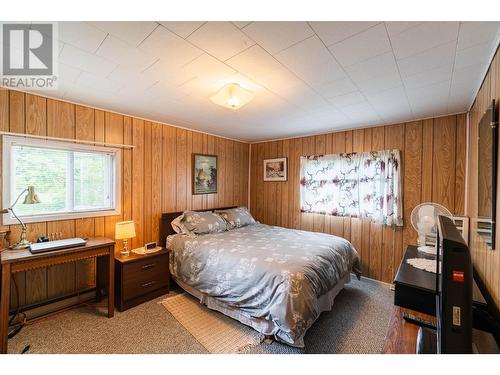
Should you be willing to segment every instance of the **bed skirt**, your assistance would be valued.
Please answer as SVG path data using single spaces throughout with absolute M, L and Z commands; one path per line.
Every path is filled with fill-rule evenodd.
M 225 315 L 237 320 L 243 324 L 251 327 L 257 331 L 267 336 L 273 336 L 276 340 L 291 346 L 302 348 L 304 347 L 304 338 L 305 334 L 312 324 L 304 330 L 303 334 L 294 341 L 293 343 L 283 339 L 287 335 L 280 335 L 280 328 L 273 322 L 265 319 L 252 317 L 238 309 L 230 306 L 220 301 L 213 297 L 209 296 L 173 277 L 171 278 L 184 290 L 199 300 L 203 304 L 213 310 L 218 311 Z M 318 318 L 322 312 L 331 310 L 333 306 L 334 300 L 337 295 L 350 280 L 350 273 L 348 273 L 329 291 L 321 296 L 317 300 L 317 304 Z

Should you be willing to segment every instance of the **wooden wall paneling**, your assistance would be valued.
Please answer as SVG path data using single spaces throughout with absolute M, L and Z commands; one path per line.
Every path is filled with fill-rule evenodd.
M 225 139 L 221 138 L 216 138 L 216 153 L 218 156 L 217 160 L 218 162 L 218 182 L 216 198 L 216 206 L 220 207 L 224 206 L 225 196 L 225 185 L 221 182 L 226 181 L 226 173 L 225 168 L 226 162 L 225 158 L 226 156 L 225 143 Z
M 132 140 L 134 147 L 132 153 L 132 220 L 134 221 L 136 230 L 136 237 L 131 241 L 132 248 L 141 247 L 144 243 L 145 234 L 144 219 L 144 203 L 145 199 L 144 190 L 144 176 L 145 178 L 144 164 L 145 144 L 144 146 L 145 121 L 133 118 L 132 123 Z
M 162 130 L 163 134 L 163 151 L 162 155 L 163 159 L 162 178 L 162 202 L 163 212 L 172 212 L 176 211 L 177 192 L 176 187 L 177 170 L 176 153 L 176 128 L 168 126 L 163 126 Z
M 272 225 L 276 225 L 277 209 L 277 203 L 276 196 L 277 186 L 278 182 L 266 182 L 266 187 L 269 189 L 266 195 L 268 200 L 268 204 L 270 208 L 268 211 L 269 212 L 269 216 L 266 221 Z M 268 149 L 267 158 L 273 158 L 273 155 L 278 155 L 278 142 L 271 142 L 267 143 Z
M 19 133 L 25 133 L 25 114 L 25 94 L 21 92 L 14 91 L 10 91 L 9 108 L 9 124 L 10 132 Z
M 264 161 L 267 157 L 266 147 L 267 143 L 262 143 L 264 144 L 259 145 L 258 154 L 258 162 L 257 173 L 259 189 L 257 197 L 258 207 L 258 212 L 260 220 L 265 222 L 266 218 L 264 216 L 264 212 L 268 210 L 266 206 L 268 203 L 266 200 L 266 196 L 268 196 L 267 189 L 268 185 L 264 180 L 264 169 L 263 164 L 264 166 Z
M 124 116 L 116 113 L 105 112 L 104 117 L 104 141 L 117 144 L 122 144 L 124 135 Z M 104 235 L 109 238 L 114 239 L 115 229 L 116 223 L 122 221 L 123 216 L 122 212 L 118 215 L 104 217 Z M 115 245 L 115 252 L 119 252 L 123 247 L 123 241 L 117 241 Z M 123 191 L 123 178 L 119 182 L 121 185 L 121 191 Z M 97 120 L 96 122 L 96 131 L 97 129 Z
M 290 175 L 289 173 L 291 169 L 290 162 L 290 141 L 292 140 L 287 139 L 282 141 L 282 155 L 287 158 L 287 181 L 282 183 L 280 186 L 280 190 L 281 195 L 276 198 L 281 200 L 280 204 L 281 208 L 280 213 L 280 225 L 284 227 L 289 227 L 289 209 L 290 202 L 289 187 L 292 183 L 290 180 Z
M 96 141 L 105 142 L 105 115 L 104 111 L 99 110 L 95 109 L 94 112 L 94 137 Z M 95 226 L 94 230 L 95 232 L 95 236 L 105 236 L 105 222 L 104 217 L 97 217 L 94 221 Z M 116 244 L 115 247 L 116 249 Z
M 127 221 L 132 220 L 132 202 L 133 198 L 132 185 L 133 178 L 132 173 L 133 162 L 132 161 L 132 149 L 123 149 L 122 153 L 122 212 L 123 220 Z M 123 140 L 124 144 L 132 145 L 133 141 L 132 132 L 132 118 L 127 116 L 123 117 Z M 155 153 L 160 152 L 161 155 L 161 147 L 160 150 L 155 150 Z M 160 133 L 159 138 L 161 143 L 161 135 Z M 157 187 L 161 189 L 161 185 Z
M 47 99 L 36 95 L 27 94 L 25 95 L 26 115 L 26 133 L 36 135 L 45 135 L 46 133 L 47 114 L 46 110 L 47 106 Z M 93 133 L 92 136 L 93 139 Z
M 152 214 L 151 206 L 152 204 L 152 150 L 151 146 L 152 142 L 152 124 L 148 121 L 144 121 L 143 162 L 143 206 L 142 229 L 143 235 L 142 242 L 137 245 L 142 247 L 146 242 L 150 242 L 153 240 L 152 235 L 152 228 L 149 222 L 146 218 L 150 218 Z
M 195 132 L 192 135 L 192 146 L 191 155 L 188 154 L 189 166 L 189 170 L 188 185 L 192 193 L 192 173 L 193 165 L 192 154 L 196 153 L 199 154 L 207 153 L 203 151 L 203 134 Z M 204 205 L 203 202 L 207 195 L 191 195 L 191 203 L 192 209 L 202 209 Z
M 396 271 L 403 253 L 402 230 L 397 227 L 389 227 L 385 226 L 383 233 L 382 267 L 382 281 L 391 282 Z M 398 149 L 402 150 L 402 170 L 404 170 L 404 124 L 399 124 L 395 125 L 387 126 L 385 130 L 385 149 Z
M 416 244 L 417 239 L 417 235 L 411 224 L 410 219 L 412 210 L 421 202 L 421 194 L 422 188 L 421 184 L 422 168 L 422 121 L 405 123 L 405 159 L 403 175 L 404 180 L 403 185 L 404 208 L 403 215 L 404 226 L 403 233 L 403 248 L 405 249 L 408 244 Z
M 300 138 L 292 139 L 291 148 L 291 157 L 289 161 L 290 165 L 289 170 L 291 173 L 289 176 L 289 180 L 291 185 L 289 189 L 292 211 L 289 216 L 290 228 L 300 228 L 301 224 L 300 188 L 300 158 L 302 155 L 302 141 Z
M 454 204 L 455 208 L 455 214 L 460 215 L 464 215 L 465 211 L 465 194 L 461 193 L 465 191 L 466 153 L 467 146 L 466 141 L 466 125 L 467 127 L 466 118 L 467 118 L 466 114 L 460 114 L 456 116 L 456 125 L 455 164 L 455 200 Z
M 234 200 L 233 191 L 234 187 L 233 180 L 233 162 L 232 164 L 233 156 L 233 142 L 229 141 L 226 138 L 224 142 L 225 146 L 225 160 L 224 158 L 225 166 L 225 177 L 223 185 L 220 186 L 224 189 L 224 206 L 230 206 Z
M 185 203 L 186 210 L 192 210 L 192 181 L 191 177 L 193 172 L 192 171 L 192 140 L 193 132 L 187 130 L 186 139 L 186 168 L 185 166 L 186 174 L 186 205 Z
M 187 131 L 184 129 L 176 129 L 176 153 L 177 169 L 176 167 L 177 175 L 177 185 L 176 192 L 177 190 L 176 205 L 176 211 L 182 211 L 186 209 L 187 189 L 186 183 L 187 179 L 187 165 L 188 167 L 186 150 L 187 136 Z
M 164 124 L 146 122 L 126 116 L 24 93 L 0 89 L 0 130 L 84 140 L 131 144 L 137 146 L 132 150 L 122 150 L 122 214 L 115 216 L 27 224 L 29 240 L 33 241 L 40 235 L 63 232 L 63 237 L 114 236 L 114 227 L 117 220 L 134 219 L 138 225 L 136 243 L 142 245 L 144 240 L 158 239 L 161 212 L 174 211 L 178 203 L 180 207 L 213 207 L 224 205 L 248 205 L 248 185 L 249 145 L 200 133 L 183 130 Z M 23 305 L 41 302 L 49 298 L 60 296 L 95 284 L 95 266 L 91 260 L 16 274 L 15 278 L 19 288 L 19 303 Z M 202 152 L 218 155 L 222 172 L 219 176 L 220 195 L 192 196 L 190 186 L 191 174 L 191 147 Z M 2 226 L 11 231 L 11 237 L 15 238 L 20 235 L 20 226 Z M 12 307 L 16 304 L 16 292 L 12 290 Z M 115 248 L 118 252 L 122 245 L 120 241 Z M 177 132 L 184 134 L 179 142 Z
M 215 154 L 215 137 L 208 134 L 207 139 L 207 154 L 211 155 Z M 216 194 L 208 194 L 207 197 L 207 208 L 212 208 L 216 206 Z
M 422 202 L 428 202 L 432 201 L 433 172 L 433 161 L 434 137 L 433 139 L 434 131 L 434 119 L 427 119 L 422 121 L 422 165 L 421 188 L 422 188 L 421 195 Z
M 151 183 L 152 187 L 151 202 L 151 212 L 152 210 L 151 220 L 152 236 L 154 241 L 159 241 L 160 222 L 162 211 L 162 199 L 161 195 L 162 187 L 162 165 L 163 161 L 162 152 L 163 151 L 162 144 L 162 125 L 158 123 L 153 123 L 152 128 L 152 145 L 151 143 L 152 151 L 152 178 Z
M 370 272 L 371 277 L 380 281 L 382 273 L 382 239 L 384 227 L 382 224 L 376 223 L 370 223 L 370 254 L 369 256 Z M 372 141 L 371 148 L 374 150 L 385 150 L 385 127 L 381 126 L 372 129 Z
M 242 190 L 241 205 L 248 206 L 249 204 L 248 199 L 249 201 L 249 175 L 250 177 L 249 170 L 249 166 L 250 148 L 249 144 L 242 143 L 243 161 L 242 165 L 240 166 L 241 170 L 242 180 Z
M 74 292 L 76 289 L 76 263 L 66 263 L 64 264 L 49 266 L 47 269 L 47 298 L 53 298 L 65 295 Z M 75 237 L 75 220 L 66 220 L 62 221 L 53 221 L 47 223 L 47 231 L 50 233 L 61 233 L 63 238 L 70 238 Z
M 455 193 L 455 152 L 456 130 L 456 115 L 437 118 L 434 121 L 433 179 L 432 201 L 441 204 L 454 214 Z

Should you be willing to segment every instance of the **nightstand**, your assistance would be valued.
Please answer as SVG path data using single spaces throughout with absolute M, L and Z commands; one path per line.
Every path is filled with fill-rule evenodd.
M 139 255 L 132 253 L 128 256 L 115 255 L 115 291 L 117 307 L 119 311 L 123 311 L 169 292 L 169 249 L 163 249 L 155 253 L 144 255 Z

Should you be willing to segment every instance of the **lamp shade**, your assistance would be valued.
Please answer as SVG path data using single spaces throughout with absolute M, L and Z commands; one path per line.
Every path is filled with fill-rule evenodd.
M 119 240 L 126 239 L 134 238 L 136 235 L 135 230 L 135 226 L 133 221 L 122 221 L 124 222 L 120 222 L 116 223 L 115 230 L 115 239 Z
M 28 186 L 27 191 L 27 193 L 24 199 L 23 204 L 36 204 L 41 203 L 41 202 L 38 196 L 35 192 L 35 190 L 34 186 Z
M 221 106 L 235 110 L 243 106 L 249 102 L 254 98 L 254 93 L 241 87 L 238 83 L 232 83 L 226 85 L 219 90 L 216 94 L 210 97 L 211 101 Z

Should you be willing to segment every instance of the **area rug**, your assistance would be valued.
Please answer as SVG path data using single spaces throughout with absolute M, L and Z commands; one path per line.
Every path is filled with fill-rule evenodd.
M 215 354 L 228 354 L 241 353 L 248 350 L 253 347 L 258 345 L 263 341 L 264 336 L 255 330 L 240 323 L 218 312 L 208 309 L 193 297 L 185 293 L 164 299 L 161 303 L 186 330 L 209 352 Z

